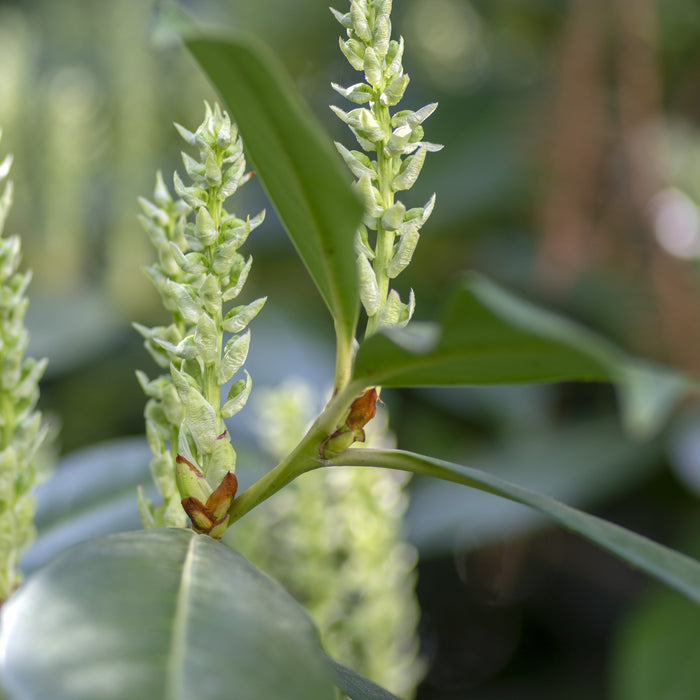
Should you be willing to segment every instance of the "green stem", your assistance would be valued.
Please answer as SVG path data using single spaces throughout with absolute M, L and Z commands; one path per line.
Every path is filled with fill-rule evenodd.
M 323 466 L 364 466 L 388 468 L 429 476 L 458 483 L 490 493 L 504 497 L 510 500 L 519 500 L 501 486 L 506 483 L 495 477 L 479 473 L 478 477 L 472 477 L 469 472 L 477 475 L 476 471 L 447 462 L 401 450 L 393 449 L 387 450 L 367 448 L 350 448 L 342 453 L 325 461 Z M 461 469 L 464 473 L 457 473 Z M 512 488 L 519 490 L 516 486 Z
M 205 398 L 216 410 L 218 429 L 219 434 L 225 430 L 225 424 L 221 412 L 221 405 L 220 386 L 217 379 L 218 370 L 222 359 L 223 345 L 223 331 L 220 330 L 223 317 L 222 305 L 220 303 L 213 318 L 217 333 L 217 346 L 216 355 L 217 361 L 212 365 L 206 365 L 204 372 L 204 378 Z M 220 232 L 221 224 L 222 202 L 213 196 L 208 208 L 214 222 L 216 230 Z M 206 251 L 209 269 L 211 274 L 215 274 L 213 269 L 216 249 L 219 242 L 217 238 L 213 245 L 208 246 Z M 220 275 L 215 275 L 218 281 L 219 295 L 223 293 Z M 220 168 L 223 163 L 219 162 Z
M 301 474 L 323 466 L 326 462 L 320 457 L 320 450 L 323 443 L 337 428 L 345 418 L 352 401 L 368 387 L 362 382 L 348 383 L 344 389 L 332 398 L 304 437 L 290 455 L 241 494 L 235 498 L 229 511 L 229 524 L 233 523 L 255 507 L 269 498 Z
M 14 408 L 14 404 L 8 391 L 4 391 L 2 394 L 2 416 L 3 420 L 2 439 L 2 444 L 0 448 L 4 450 L 12 443 L 14 436 L 15 423 Z
M 336 339 L 336 357 L 334 387 L 334 394 L 340 393 L 348 384 L 351 377 L 354 358 L 354 350 L 353 346 L 354 332 L 348 335 L 343 328 L 339 327 L 337 320 L 335 323 Z
M 377 235 L 373 268 L 377 280 L 379 297 L 381 301 L 380 310 L 384 305 L 389 293 L 389 278 L 386 272 L 387 267 L 392 258 L 395 236 L 395 232 L 386 230 L 379 223 L 377 229 Z M 389 209 L 394 203 L 394 195 L 391 185 L 393 178 L 394 159 L 386 156 L 383 149 L 384 144 L 380 141 L 377 145 L 377 164 L 378 184 L 383 206 Z M 391 135 L 391 117 L 387 107 L 378 107 L 375 115 L 379 124 L 384 127 L 388 139 Z M 370 337 L 377 329 L 378 313 L 368 318 L 365 334 L 365 337 Z

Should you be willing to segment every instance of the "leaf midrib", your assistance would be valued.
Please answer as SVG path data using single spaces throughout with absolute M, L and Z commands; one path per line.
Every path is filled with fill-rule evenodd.
M 194 578 L 193 572 L 194 568 L 195 550 L 197 538 L 192 536 L 189 542 L 182 569 L 180 584 L 176 598 L 169 653 L 168 652 L 164 697 L 168 700 L 181 700 L 185 697 L 182 693 L 186 650 L 186 643 L 188 620 L 188 609 Z

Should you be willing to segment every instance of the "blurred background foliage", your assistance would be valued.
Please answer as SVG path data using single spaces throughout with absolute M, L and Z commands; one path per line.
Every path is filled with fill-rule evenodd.
M 406 108 L 437 100 L 441 106 L 426 125 L 427 137 L 447 147 L 428 161 L 412 194 L 415 207 L 437 191 L 437 204 L 403 284 L 416 290 L 418 319 L 438 315 L 449 283 L 472 267 L 604 332 L 629 350 L 697 373 L 700 369 L 700 294 L 696 264 L 700 251 L 700 4 L 687 0 L 394 0 L 394 27 L 407 41 L 405 64 L 411 77 Z M 34 269 L 29 318 L 33 355 L 50 357 L 41 405 L 61 428 L 62 462 L 39 498 L 40 538 L 25 560 L 28 570 L 69 540 L 111 529 L 137 526 L 134 484 L 147 479 L 147 455 L 140 437 L 144 401 L 133 369 L 154 370 L 130 322 L 155 323 L 162 317 L 159 302 L 140 269 L 153 255 L 136 219 L 136 196 L 150 194 L 157 167 L 169 178 L 180 157 L 173 120 L 194 128 L 212 91 L 190 59 L 177 47 L 155 48 L 148 42 L 155 8 L 142 0 L 0 0 L 0 123 L 4 131 L 3 148 L 13 152 L 16 199 L 6 230 L 22 235 L 26 265 Z M 682 652 L 697 648 L 698 612 L 674 597 L 651 591 L 650 582 L 578 539 L 545 525 L 526 510 L 493 498 L 415 479 L 405 525 L 419 552 L 418 585 L 422 652 L 430 668 L 417 696 L 422 699 L 666 698 L 673 681 L 677 699 L 698 697 L 691 672 L 676 676 Z M 700 438 L 697 410 L 687 405 L 663 436 L 646 444 L 631 443 L 621 434 L 609 386 L 567 386 L 383 393 L 400 446 L 488 469 L 588 509 L 690 552 L 698 540 L 697 497 L 700 490 Z M 266 293 L 270 301 L 255 326 L 248 366 L 257 386 L 274 386 L 292 374 L 323 388 L 332 380 L 332 342 L 326 311 L 272 214 L 247 244 L 256 261 L 246 290 L 251 299 Z M 338 26 L 324 4 L 305 0 L 182 2 L 202 21 L 257 32 L 274 46 L 331 136 L 349 144 L 345 129 L 326 106 L 341 102 L 328 83 L 346 84 L 349 70 L 337 47 Z M 255 420 L 250 410 L 235 419 L 242 481 L 269 465 L 255 445 Z M 235 209 L 244 214 L 270 206 L 255 180 L 244 189 Z

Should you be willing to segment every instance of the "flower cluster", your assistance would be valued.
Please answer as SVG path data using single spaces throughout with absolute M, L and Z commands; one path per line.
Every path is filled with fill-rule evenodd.
M 414 296 L 411 290 L 407 304 L 402 302 L 397 292 L 390 288 L 390 281 L 398 276 L 410 263 L 419 239 L 421 229 L 433 209 L 435 195 L 422 207 L 408 209 L 396 196 L 397 192 L 410 189 L 417 180 L 428 152 L 440 150 L 442 146 L 423 141 L 423 123 L 438 105 L 430 104 L 416 111 L 392 111 L 402 98 L 410 80 L 402 67 L 403 39 L 391 40 L 391 0 L 351 0 L 350 11 L 344 14 L 332 9 L 336 18 L 347 31 L 347 40 L 340 40 L 341 50 L 353 68 L 364 73 L 365 81 L 346 88 L 332 84 L 337 92 L 355 104 L 368 105 L 348 112 L 332 107 L 337 116 L 349 126 L 363 151 L 349 150 L 337 142 L 339 152 L 357 179 L 356 188 L 365 206 L 365 215 L 356 237 L 361 300 L 368 317 L 367 335 L 384 327 L 403 326 L 410 320 L 414 309 Z M 367 153 L 377 153 L 373 161 Z
M 193 132 L 175 125 L 185 142 L 198 149 L 198 160 L 183 152 L 184 166 L 191 184 L 185 185 L 176 172 L 174 176 L 175 201 L 158 173 L 153 202 L 141 199 L 141 221 L 158 254 L 158 261 L 146 270 L 172 317 L 171 325 L 148 328 L 136 324 L 154 361 L 169 372 L 151 380 L 139 371 L 138 378 L 149 399 L 145 411 L 147 437 L 154 456 L 150 468 L 165 502 L 156 509 L 139 491 L 140 513 L 145 526 L 184 526 L 188 515 L 195 530 L 220 538 L 228 525 L 228 509 L 235 493 L 235 454 L 223 421 L 243 408 L 251 390 L 250 375 L 232 382 L 222 403 L 221 390 L 242 367 L 247 357 L 250 335 L 246 327 L 262 308 L 265 298 L 224 310 L 226 304 L 239 296 L 253 263 L 238 252 L 252 230 L 262 222 L 265 213 L 243 220 L 225 210 L 223 204 L 249 177 L 237 128 L 216 104 L 213 111 L 207 103 L 204 122 Z M 232 336 L 224 343 L 224 333 Z
M 34 500 L 30 491 L 37 481 L 41 461 L 39 451 L 46 439 L 48 430 L 35 406 L 39 395 L 38 383 L 48 362 L 23 357 L 29 338 L 23 321 L 28 302 L 25 293 L 32 275 L 28 272 L 20 273 L 21 247 L 19 237 L 0 238 L 0 601 L 5 600 L 18 584 L 20 577 L 16 569 L 20 554 L 33 539 Z M 12 200 L 12 183 L 7 181 L 0 197 L 0 237 Z M 0 164 L 0 183 L 7 179 L 13 159 L 8 156 Z

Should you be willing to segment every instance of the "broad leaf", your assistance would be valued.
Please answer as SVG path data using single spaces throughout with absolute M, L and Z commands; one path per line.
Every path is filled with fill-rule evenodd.
M 351 449 L 326 462 L 327 466 L 337 465 L 358 466 L 378 466 L 422 474 L 469 486 L 532 507 L 548 516 L 566 528 L 577 533 L 682 593 L 695 602 L 700 603 L 700 562 L 614 524 L 583 512 L 543 495 L 524 489 L 484 472 L 437 459 L 397 450 Z
M 353 377 L 363 383 L 396 387 L 442 385 L 466 385 L 569 381 L 617 381 L 626 425 L 633 434 L 646 435 L 657 429 L 681 396 L 691 388 L 691 382 L 677 372 L 629 357 L 611 343 L 575 323 L 516 298 L 480 276 L 472 274 L 465 277 L 450 304 L 442 327 L 415 323 L 404 330 L 371 336 L 359 349 Z
M 242 700 L 267 700 L 280 697 L 302 700 L 334 700 L 333 680 L 312 624 L 298 604 L 279 586 L 222 543 L 184 530 L 154 530 L 108 536 L 75 546 L 33 576 L 3 607 L 0 630 L 0 678 L 9 698 L 44 700 L 98 700 L 136 698 L 167 700 L 236 698 Z
M 335 321 L 338 334 L 347 343 L 351 341 L 359 312 L 358 287 L 353 240 L 362 212 L 361 206 L 351 190 L 349 174 L 323 134 L 323 130 L 296 90 L 291 79 L 275 55 L 262 43 L 249 36 L 237 36 L 227 38 L 190 38 L 185 44 L 216 87 L 238 125 L 247 151 L 266 190 L 304 263 L 315 282 Z

